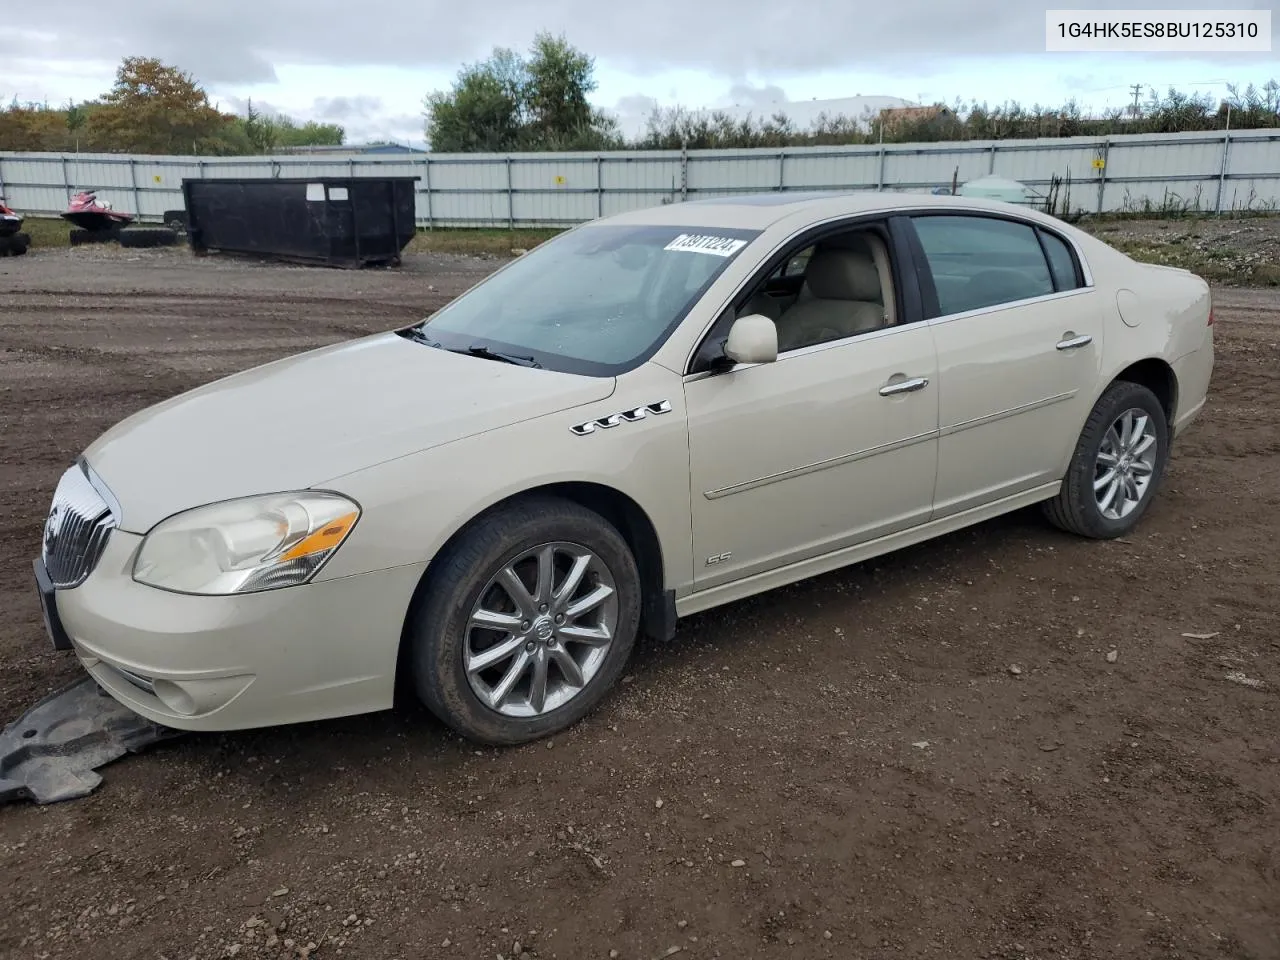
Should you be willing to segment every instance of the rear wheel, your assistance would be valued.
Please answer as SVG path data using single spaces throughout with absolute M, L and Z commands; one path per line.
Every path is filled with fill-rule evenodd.
M 620 677 L 635 642 L 639 620 L 641 591 L 638 567 L 622 535 L 602 517 L 570 501 L 547 497 L 517 503 L 484 517 L 433 563 L 431 587 L 412 620 L 408 638 L 414 682 L 420 698 L 438 717 L 469 739 L 490 744 L 517 744 L 552 734 L 573 724 L 594 708 Z
M 1113 383 L 1095 405 L 1082 432 L 1059 494 L 1043 506 L 1048 519 L 1060 528 L 1085 537 L 1105 539 L 1121 536 L 1133 529 L 1148 508 L 1162 480 L 1167 463 L 1170 437 L 1166 414 L 1158 398 L 1147 387 L 1125 381 Z
M 15 256 L 25 255 L 29 249 L 30 243 L 30 236 L 25 233 L 18 233 L 10 238 L 10 252 Z

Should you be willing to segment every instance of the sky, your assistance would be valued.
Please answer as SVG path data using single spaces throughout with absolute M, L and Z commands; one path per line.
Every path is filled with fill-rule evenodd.
M 777 101 L 890 95 L 915 102 L 967 100 L 1058 105 L 1073 97 L 1096 110 L 1132 103 L 1131 84 L 1226 96 L 1226 82 L 1262 84 L 1280 76 L 1280 42 L 1271 53 L 1185 55 L 1045 53 L 1045 6 L 1014 0 L 897 0 L 887 3 L 850 0 L 637 0 L 612 6 L 599 0 L 484 0 L 469 6 L 452 0 L 379 0 L 366 6 L 340 0 L 45 0 L 5 6 L 6 38 L 0 49 L 0 99 L 59 103 L 96 97 L 109 89 L 122 56 L 156 56 L 191 73 L 223 109 L 241 111 L 251 97 L 257 108 L 344 125 L 351 143 L 386 139 L 421 144 L 424 96 L 448 88 L 462 65 L 484 59 L 497 46 L 526 50 L 538 30 L 559 34 L 595 58 L 598 86 L 593 102 L 618 114 L 625 131 L 636 133 L 654 105 L 699 108 L 757 105 L 767 111 Z M 1230 4 L 1092 0 L 1091 9 L 1275 9 L 1275 0 L 1238 0 Z M 1057 1 L 1055 9 L 1081 6 Z

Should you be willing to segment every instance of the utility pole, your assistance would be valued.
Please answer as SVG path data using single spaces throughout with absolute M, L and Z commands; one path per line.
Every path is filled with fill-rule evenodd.
M 1142 88 L 1142 84 L 1134 84 L 1131 88 L 1134 100 L 1132 110 L 1133 119 L 1137 119 L 1139 115 L 1139 99 Z

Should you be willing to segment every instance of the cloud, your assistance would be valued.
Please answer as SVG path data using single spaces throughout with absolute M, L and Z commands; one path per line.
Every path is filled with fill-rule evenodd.
M 384 109 L 384 102 L 380 97 L 361 95 L 355 96 L 323 97 L 316 99 L 311 112 L 316 118 L 329 122 L 349 122 L 354 119 L 359 120 L 380 114 Z
M 858 4 L 843 0 L 809 0 L 799 9 L 768 0 L 650 0 L 642 4 L 601 4 L 599 0 L 490 0 L 465 14 L 447 0 L 390 0 L 354 10 L 346 0 L 42 0 L 8 5 L 5 19 L 11 53 L 0 72 L 0 94 L 35 99 L 95 96 L 109 88 L 116 65 L 126 55 L 156 56 L 191 73 L 224 105 L 252 94 L 256 106 L 279 100 L 290 117 L 341 123 L 353 142 L 367 137 L 421 140 L 423 94 L 447 85 L 462 64 L 487 57 L 496 45 L 526 51 L 537 31 L 559 33 L 596 59 L 598 74 L 612 79 L 600 102 L 612 100 L 625 128 L 640 129 L 660 96 L 664 104 L 734 107 L 768 115 L 789 91 L 800 99 L 847 96 L 857 91 L 939 99 L 985 97 L 994 101 L 1028 95 L 1024 78 L 1054 96 L 1066 74 L 1095 89 L 1122 82 L 1174 79 L 1157 67 L 1174 57 L 1080 57 L 1044 54 L 1044 8 L 1005 0 L 898 0 L 883 4 Z M 1270 68 L 1274 54 L 1181 57 L 1183 67 L 1194 59 L 1201 76 L 1234 76 Z M 1133 0 L 1091 0 L 1094 8 L 1127 9 Z M 1162 0 L 1162 6 L 1194 8 L 1204 0 Z M 1000 67 L 1031 70 L 1006 83 Z M 1267 9 L 1271 0 L 1236 0 L 1236 5 Z M 355 84 L 349 77 L 377 72 L 382 79 Z
M 389 0 L 355 11 L 346 0 L 222 0 L 213 4 L 166 0 L 47 0 L 6 10 L 6 28 L 45 39 L 27 56 L 98 59 L 144 53 L 175 62 L 209 84 L 269 84 L 280 64 L 396 66 L 411 69 L 456 69 L 460 63 L 486 56 L 495 45 L 525 49 L 538 30 L 564 31 L 570 41 L 614 68 L 648 76 L 673 68 L 694 69 L 732 78 L 830 70 L 871 70 L 903 77 L 952 62 L 1044 51 L 1044 8 L 1001 0 L 901 0 L 888 4 L 856 4 L 843 0 L 808 0 L 800 11 L 772 0 L 651 0 L 643 5 L 603 5 L 597 0 L 486 0 L 482 15 L 460 16 L 456 3 L 439 0 Z M 1124 9 L 1131 3 L 1093 0 L 1094 7 Z M 1196 4 L 1165 0 L 1167 5 L 1192 7 Z M 1266 0 L 1253 0 L 1253 7 L 1265 8 Z
M 220 109 L 245 116 L 251 100 L 255 110 L 270 116 L 285 116 L 297 122 L 315 121 L 338 124 L 344 128 L 347 141 L 354 144 L 375 141 L 420 142 L 423 137 L 423 119 L 421 115 L 398 113 L 387 108 L 381 98 L 373 96 L 327 97 L 316 98 L 309 106 L 301 108 L 289 108 L 261 98 L 224 95 L 215 98 Z
M 738 82 L 729 88 L 727 106 L 745 107 L 758 111 L 767 112 L 788 100 L 786 93 L 782 87 L 775 85 L 754 86 L 750 84 Z
M 215 97 L 211 97 L 211 101 L 222 111 L 236 114 L 240 116 L 247 116 L 250 103 L 255 111 L 264 116 L 287 116 L 293 118 L 289 110 L 271 102 L 257 97 L 240 97 L 232 95 L 223 95 Z

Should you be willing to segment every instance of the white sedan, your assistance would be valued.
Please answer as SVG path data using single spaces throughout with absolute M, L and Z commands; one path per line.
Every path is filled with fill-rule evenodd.
M 779 193 L 657 207 L 587 223 L 519 257 L 420 324 L 292 357 L 206 385 L 128 418 L 93 443 L 58 483 L 35 571 L 54 646 L 72 650 L 101 686 L 137 713 L 175 728 L 224 731 L 389 709 L 399 677 L 445 722 L 476 742 L 521 743 L 580 720 L 616 683 L 638 637 L 669 638 L 680 618 L 1039 503 L 1055 525 L 1082 537 L 1113 538 L 1134 528 L 1157 494 L 1174 439 L 1203 409 L 1213 364 L 1213 318 L 1208 285 L 1187 271 L 1140 264 L 1064 222 L 1023 208 L 965 198 L 879 193 L 807 195 Z

